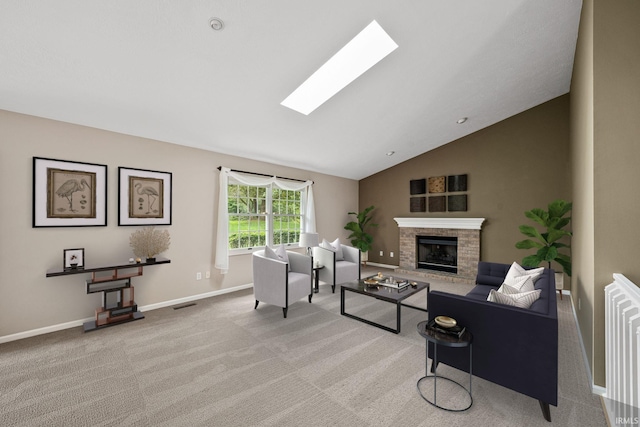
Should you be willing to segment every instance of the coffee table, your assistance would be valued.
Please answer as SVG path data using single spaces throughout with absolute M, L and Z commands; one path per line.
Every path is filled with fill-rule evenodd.
M 407 286 L 401 289 L 396 289 L 380 285 L 372 287 L 365 284 L 363 279 L 354 281 L 341 284 L 341 303 L 340 314 L 397 334 L 401 332 L 401 307 L 403 306 L 422 311 L 427 312 L 426 308 L 419 307 L 402 303 L 402 301 L 415 294 L 426 289 L 427 291 L 426 299 L 430 290 L 430 284 L 426 282 L 415 282 L 415 287 L 411 286 Z M 346 312 L 345 305 L 345 293 L 347 291 L 375 298 L 379 300 L 388 302 L 396 305 L 396 327 L 395 329 Z

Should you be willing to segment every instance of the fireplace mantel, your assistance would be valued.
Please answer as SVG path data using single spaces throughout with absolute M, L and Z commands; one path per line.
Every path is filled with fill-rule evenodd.
M 420 217 L 408 217 L 404 218 L 394 218 L 400 228 L 432 228 L 455 229 L 469 229 L 480 230 L 485 218 L 442 218 Z

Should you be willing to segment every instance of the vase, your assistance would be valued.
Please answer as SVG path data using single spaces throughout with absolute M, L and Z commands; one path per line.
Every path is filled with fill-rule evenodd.
M 148 257 L 147 259 L 146 257 L 146 262 L 149 263 L 154 263 L 156 262 L 156 258 L 154 257 Z

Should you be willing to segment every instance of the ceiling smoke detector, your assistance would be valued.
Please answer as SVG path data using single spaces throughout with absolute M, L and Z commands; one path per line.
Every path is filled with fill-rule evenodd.
M 222 30 L 224 27 L 224 22 L 220 19 L 215 17 L 210 19 L 210 25 L 213 30 L 218 31 Z

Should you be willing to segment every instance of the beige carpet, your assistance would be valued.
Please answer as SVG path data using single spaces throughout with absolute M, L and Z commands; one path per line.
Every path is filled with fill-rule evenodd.
M 437 426 L 606 426 L 598 396 L 591 395 L 569 300 L 559 301 L 560 345 L 559 407 L 551 407 L 552 424 L 544 420 L 537 401 L 475 377 L 473 383 L 473 406 L 464 413 L 448 413 L 423 402 L 416 389 L 416 382 L 425 372 L 425 346 L 415 327 L 427 314 L 403 307 L 401 334 L 396 335 L 340 315 L 340 293 L 331 294 L 330 287 L 322 284 L 320 294 L 314 294 L 312 305 L 303 299 L 289 307 L 288 319 L 283 319 L 281 308 L 261 304 L 256 311 L 251 290 L 198 301 L 197 305 L 177 310 L 169 308 L 146 312 L 146 319 L 85 334 L 78 328 L 0 345 L 0 426 Z M 348 293 L 348 311 L 391 325 L 395 323 L 395 308 L 390 304 Z M 443 365 L 437 371 L 467 385 L 469 375 Z M 470 286 L 432 282 L 432 288 L 464 294 Z M 425 306 L 425 292 L 412 297 L 410 303 Z M 447 390 L 439 388 L 438 397 L 447 403 Z M 451 390 L 451 403 L 455 403 L 455 390 Z

